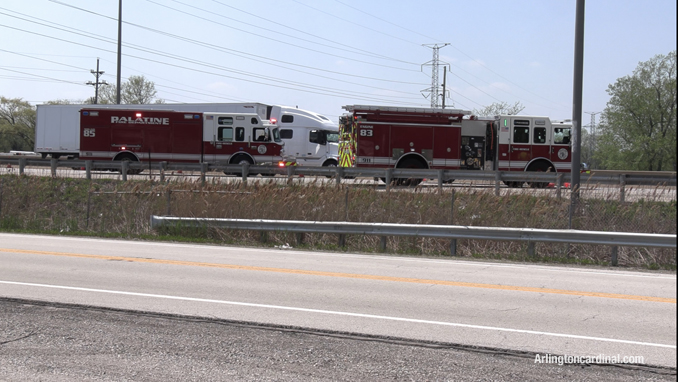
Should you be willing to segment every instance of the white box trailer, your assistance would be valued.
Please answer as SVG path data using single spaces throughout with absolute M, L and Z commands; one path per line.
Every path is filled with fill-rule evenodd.
M 175 103 L 171 104 L 148 104 L 132 105 L 100 104 L 96 105 L 88 104 L 37 105 L 37 118 L 35 136 L 35 152 L 45 157 L 50 156 L 56 158 L 63 157 L 78 158 L 80 150 L 80 110 L 84 108 L 136 109 L 141 110 L 168 110 L 184 112 L 199 112 L 256 113 L 264 120 L 269 120 L 278 124 L 282 132 L 284 129 L 285 154 L 300 165 L 311 166 L 336 166 L 338 162 L 338 125 L 333 123 L 327 118 L 317 113 L 286 106 L 270 105 L 259 103 Z

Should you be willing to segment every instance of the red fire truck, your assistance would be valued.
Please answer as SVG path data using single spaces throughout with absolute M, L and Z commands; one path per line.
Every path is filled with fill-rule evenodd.
M 340 118 L 340 166 L 349 167 L 445 169 L 454 170 L 531 171 L 569 172 L 571 167 L 570 133 L 572 126 L 562 123 L 552 123 L 548 117 L 503 115 L 491 118 L 478 118 L 463 110 L 359 105 L 350 105 L 342 107 L 349 112 Z M 422 179 L 398 179 L 399 184 L 417 185 Z M 506 182 L 511 187 L 521 187 L 521 182 Z M 535 187 L 545 187 L 544 183 L 531 183 Z
M 277 126 L 261 119 L 257 113 L 239 113 L 183 112 L 159 110 L 111 109 L 86 108 L 80 111 L 80 158 L 95 160 L 170 162 L 188 162 L 236 164 L 247 163 L 251 164 L 276 163 L 280 161 L 284 152 Z

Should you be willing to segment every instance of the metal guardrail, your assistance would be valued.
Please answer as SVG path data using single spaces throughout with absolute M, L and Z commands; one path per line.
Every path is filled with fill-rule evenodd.
M 200 172 L 203 177 L 209 172 L 223 172 L 242 177 L 244 181 L 249 177 L 258 175 L 309 176 L 318 176 L 334 178 L 338 184 L 343 179 L 362 177 L 380 178 L 389 183 L 391 179 L 404 178 L 437 179 L 440 187 L 444 182 L 452 180 L 495 181 L 498 187 L 499 182 L 526 182 L 553 183 L 559 188 L 571 179 L 570 173 L 545 173 L 514 171 L 427 170 L 421 169 L 318 167 L 297 166 L 281 168 L 276 166 L 244 165 L 230 165 L 207 163 L 130 162 L 43 159 L 21 157 L 17 158 L 0 158 L 0 164 L 17 166 L 22 174 L 26 166 L 41 167 L 50 167 L 55 177 L 57 168 L 63 167 L 85 169 L 87 178 L 91 180 L 91 171 L 100 170 L 112 170 L 122 172 L 124 181 L 128 172 L 149 170 L 160 171 L 161 181 L 167 171 L 187 171 Z M 633 172 L 623 173 L 607 171 L 592 171 L 581 175 L 582 183 L 623 185 L 657 185 L 676 186 L 676 172 Z
M 615 232 L 523 228 L 429 225 L 380 223 L 340 222 L 328 222 L 281 220 L 199 218 L 173 217 L 151 215 L 150 224 L 153 229 L 170 226 L 179 227 L 215 227 L 240 230 L 252 230 L 264 232 L 272 231 L 296 233 L 298 243 L 303 242 L 303 233 L 322 233 L 339 235 L 339 246 L 345 246 L 346 235 L 376 235 L 382 237 L 380 251 L 386 250 L 386 236 L 424 237 L 450 239 L 450 254 L 456 256 L 456 240 L 461 239 L 468 239 L 502 241 L 520 241 L 528 243 L 527 251 L 529 256 L 536 257 L 535 242 L 541 242 L 604 245 L 613 246 L 611 265 L 617 265 L 616 250 L 617 246 L 650 247 L 676 249 L 677 236 L 669 234 L 658 234 Z

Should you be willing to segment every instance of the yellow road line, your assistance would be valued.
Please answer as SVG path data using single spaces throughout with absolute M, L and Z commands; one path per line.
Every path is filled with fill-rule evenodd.
M 516 291 L 594 297 L 655 302 L 671 303 L 676 304 L 676 298 L 669 298 L 596 292 L 591 292 L 544 288 L 477 283 L 454 281 L 409 278 L 386 276 L 332 272 L 252 266 L 172 260 L 144 258 L 117 256 L 112 256 L 58 252 L 11 249 L 0 248 L 0 252 L 71 257 L 105 260 L 188 266 L 206 267 L 228 269 L 296 274 L 331 277 L 400 282 L 450 286 Z

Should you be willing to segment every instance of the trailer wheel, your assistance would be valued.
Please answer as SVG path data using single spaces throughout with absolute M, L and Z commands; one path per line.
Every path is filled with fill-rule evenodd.
M 325 162 L 324 162 L 322 166 L 323 167 L 337 167 L 338 165 L 338 163 L 334 160 L 329 160 Z M 333 175 L 328 175 L 325 177 L 329 178 L 333 178 L 335 176 Z M 346 177 L 344 178 L 348 178 L 350 177 Z
M 549 172 L 553 169 L 547 162 L 543 161 L 539 161 L 530 165 L 526 171 L 541 172 Z M 529 182 L 528 185 L 533 188 L 545 188 L 548 186 L 548 182 Z
M 118 161 L 137 162 L 138 162 L 138 158 L 137 157 L 133 155 L 128 153 L 123 153 L 125 154 L 118 155 L 114 160 Z M 137 175 L 139 174 L 144 170 L 140 169 L 129 169 L 128 167 L 127 174 L 132 175 Z M 119 171 L 122 173 L 122 170 Z
M 425 169 L 426 165 L 420 160 L 413 157 L 405 159 L 398 164 L 397 168 L 418 169 Z M 396 178 L 394 184 L 404 186 L 414 187 L 421 183 L 423 179 L 419 178 Z

